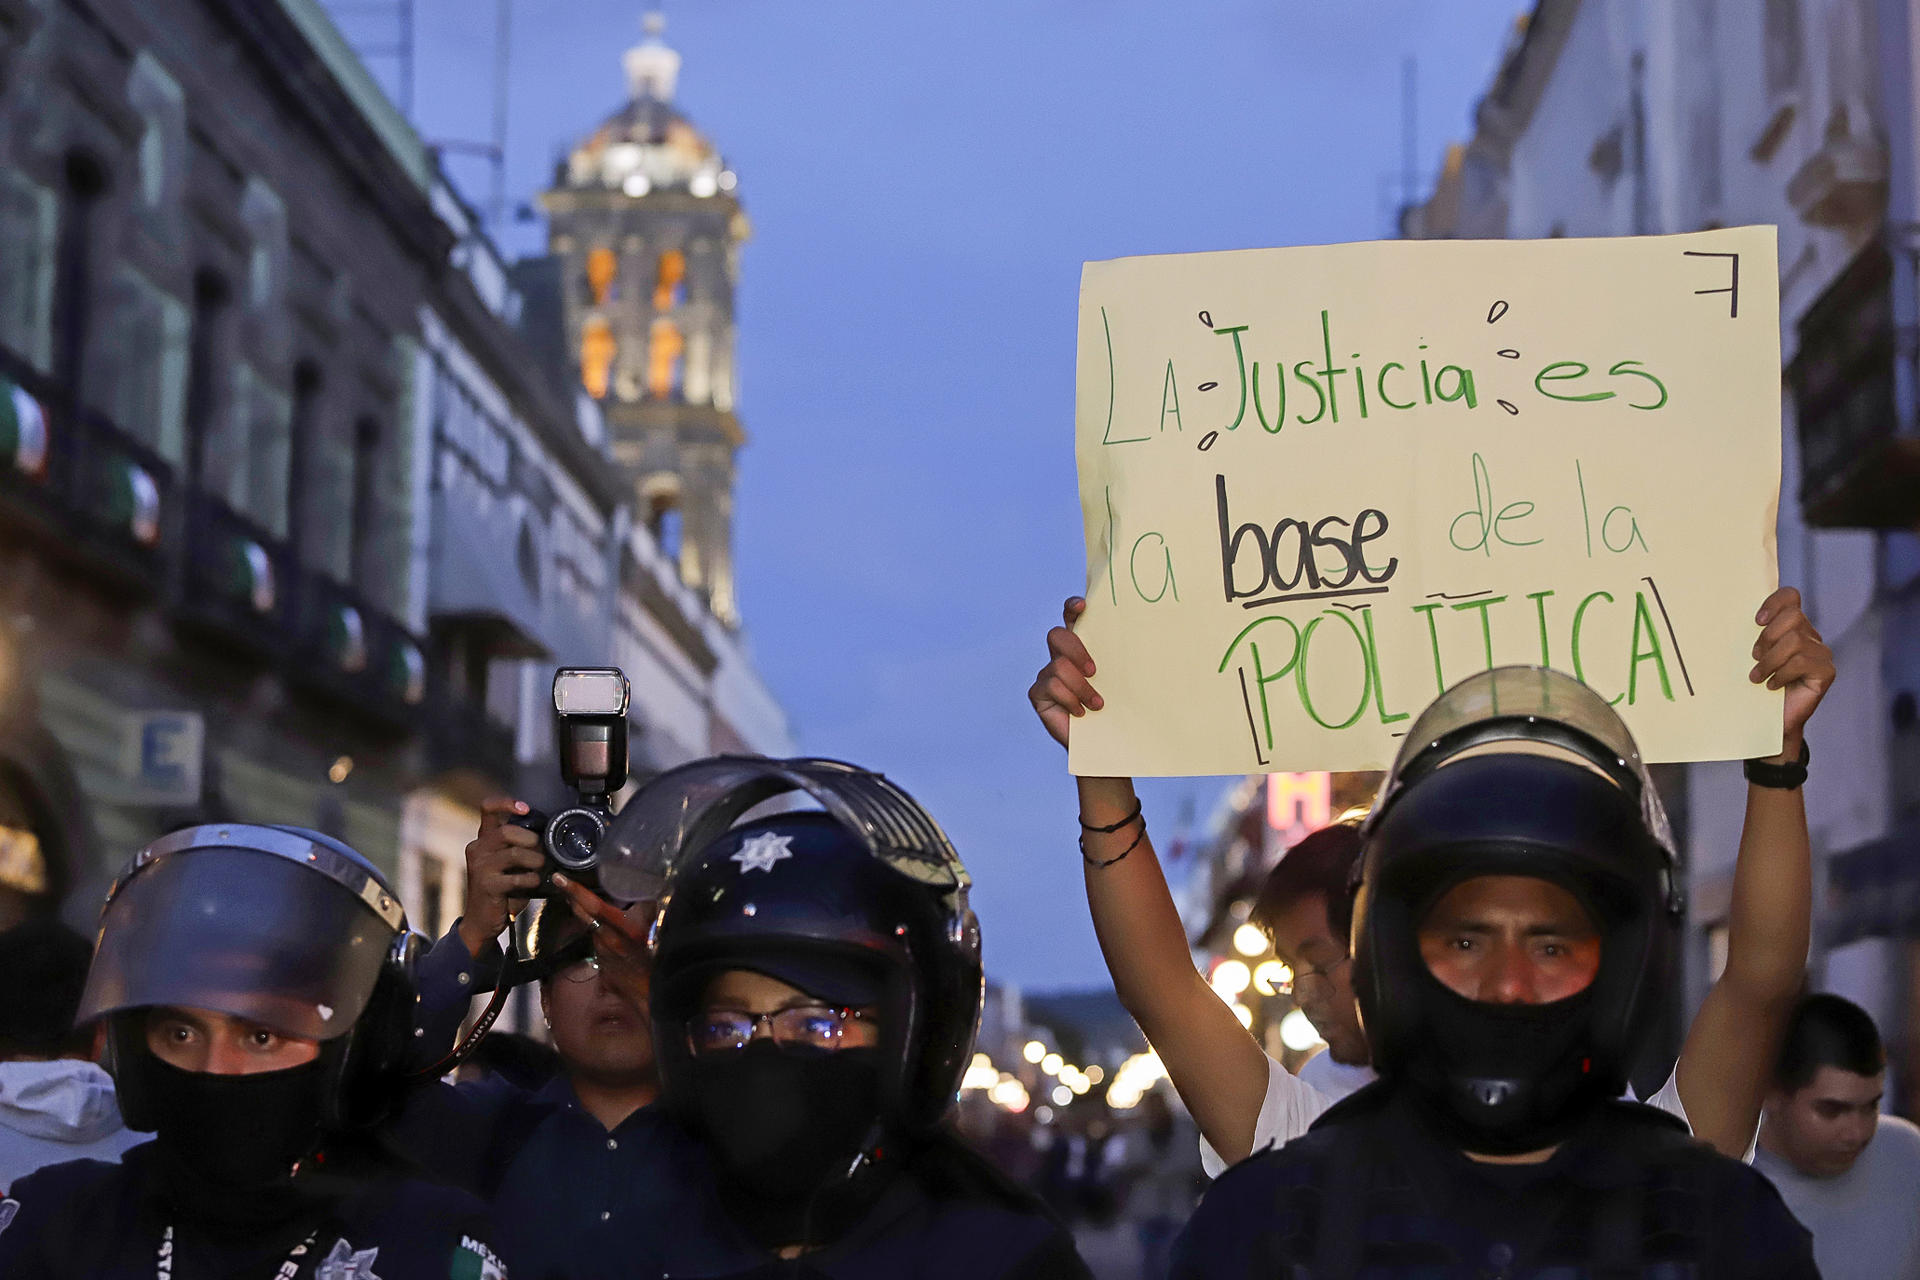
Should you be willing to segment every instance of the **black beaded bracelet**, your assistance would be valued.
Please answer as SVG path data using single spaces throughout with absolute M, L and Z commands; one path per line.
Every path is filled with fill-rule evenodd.
M 1140 830 L 1126 848 L 1112 858 L 1101 860 L 1095 859 L 1086 852 L 1086 836 L 1084 832 L 1079 838 L 1078 843 L 1084 860 L 1088 865 L 1097 869 L 1102 869 L 1112 866 L 1125 859 L 1145 838 L 1146 826 L 1143 820 L 1140 825 Z
M 1083 818 L 1079 821 L 1083 831 L 1111 834 L 1119 831 L 1129 824 L 1142 816 L 1143 806 L 1137 799 L 1135 808 L 1123 818 L 1109 825 L 1101 826 L 1086 823 Z
M 1743 771 L 1747 780 L 1754 785 L 1772 789 L 1793 790 L 1800 788 L 1806 781 L 1811 757 L 1810 748 L 1803 738 L 1798 761 L 1784 764 L 1769 763 L 1762 759 L 1749 759 L 1743 762 Z

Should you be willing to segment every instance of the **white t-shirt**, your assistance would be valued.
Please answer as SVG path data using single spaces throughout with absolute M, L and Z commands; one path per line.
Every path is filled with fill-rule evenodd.
M 1794 1215 L 1812 1234 L 1815 1259 L 1824 1280 L 1920 1280 L 1920 1213 L 1916 1213 L 1916 1188 L 1920 1188 L 1920 1128 L 1899 1117 L 1881 1116 L 1871 1142 L 1847 1172 L 1831 1177 L 1809 1177 L 1775 1154 L 1762 1149 L 1753 1164 L 1771 1180 Z
M 1330 1051 L 1323 1049 L 1303 1064 L 1297 1074 L 1298 1078 L 1338 1102 L 1378 1078 L 1370 1065 L 1346 1065 L 1335 1060 Z M 1270 1068 L 1281 1065 L 1269 1058 Z
M 1269 1075 L 1267 1090 L 1257 1119 L 1252 1150 L 1256 1152 L 1282 1145 L 1305 1133 L 1315 1120 L 1341 1099 L 1376 1078 L 1370 1066 L 1351 1067 L 1333 1062 L 1324 1050 L 1304 1064 L 1299 1076 L 1290 1073 L 1277 1061 L 1268 1057 Z M 1677 1090 L 1677 1074 L 1670 1074 L 1662 1088 L 1646 1102 L 1672 1114 L 1691 1127 Z M 1209 1177 L 1217 1177 L 1227 1166 L 1203 1135 L 1200 1142 L 1203 1168 Z M 1745 1159 L 1752 1162 L 1754 1151 L 1750 1143 Z

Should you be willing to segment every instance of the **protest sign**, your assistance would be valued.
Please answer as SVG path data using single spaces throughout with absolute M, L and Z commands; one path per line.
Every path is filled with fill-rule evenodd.
M 1169 775 L 1383 767 L 1420 710 L 1445 687 L 1488 666 L 1531 662 L 1573 673 L 1616 704 L 1650 761 L 1751 757 L 1780 749 L 1781 697 L 1748 683 L 1756 608 L 1776 584 L 1774 529 L 1780 477 L 1780 374 L 1775 230 L 1752 226 L 1673 236 L 1584 240 L 1388 242 L 1122 259 L 1085 265 L 1080 298 L 1076 440 L 1088 559 L 1087 609 L 1077 627 L 1096 662 L 1105 709 L 1074 722 L 1070 762 L 1076 774 Z

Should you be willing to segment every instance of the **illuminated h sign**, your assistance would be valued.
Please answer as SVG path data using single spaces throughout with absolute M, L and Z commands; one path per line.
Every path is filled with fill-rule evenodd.
M 1266 778 L 1267 824 L 1272 831 L 1297 838 L 1331 823 L 1331 775 L 1325 772 L 1268 774 Z

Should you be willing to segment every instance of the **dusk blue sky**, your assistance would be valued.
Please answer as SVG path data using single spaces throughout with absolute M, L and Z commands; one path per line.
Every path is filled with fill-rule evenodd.
M 803 749 L 884 769 L 942 821 L 974 873 L 991 976 L 1037 990 L 1107 982 L 1083 901 L 1071 779 L 1024 701 L 1062 597 L 1082 587 L 1084 564 L 1072 446 L 1076 304 L 1081 262 L 1125 255 L 1369 239 L 1389 233 L 1387 183 L 1400 170 L 1402 59 L 1417 55 L 1420 173 L 1430 177 L 1447 140 L 1464 136 L 1522 2 L 1506 0 L 678 0 L 667 5 L 667 40 L 685 56 L 677 101 L 729 158 L 753 226 L 738 301 L 744 426 L 735 536 L 741 607 L 762 672 L 788 709 Z M 513 22 L 507 193 L 520 204 L 549 181 L 555 155 L 625 100 L 619 53 L 638 40 L 644 0 L 516 0 Z M 490 129 L 493 5 L 485 0 L 416 0 L 415 119 L 426 138 L 483 138 Z M 1147 814 L 1164 843 L 1189 795 L 1203 820 L 1222 783 L 1193 779 L 1148 787 Z M 510 252 L 539 251 L 544 230 L 528 224 L 501 229 Z M 463 161 L 454 170 L 476 204 L 485 196 L 485 170 Z M 341 23 L 361 43 L 381 38 L 373 17 Z

